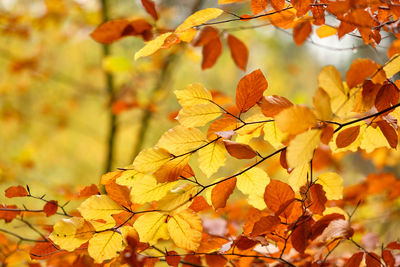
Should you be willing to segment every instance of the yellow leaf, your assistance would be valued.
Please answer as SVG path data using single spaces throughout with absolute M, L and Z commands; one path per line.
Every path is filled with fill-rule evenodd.
M 360 129 L 360 135 L 362 135 L 362 139 L 361 141 L 360 148 L 365 149 L 366 153 L 370 153 L 376 149 L 382 147 L 391 148 L 387 140 L 379 127 L 374 128 L 368 125 L 362 133 Z
M 197 186 L 191 183 L 186 183 L 170 191 L 165 197 L 158 202 L 158 206 L 160 210 L 178 213 L 183 210 L 189 207 L 194 196 L 200 191 L 200 187 Z
M 282 141 L 284 140 L 285 136 L 279 129 L 276 125 L 276 123 L 274 122 L 267 122 L 269 123 L 265 123 L 263 128 L 264 136 L 264 140 L 268 141 L 275 149 L 278 149 L 282 147 Z
M 307 178 L 309 174 L 310 170 L 310 165 L 307 161 L 307 163 L 294 169 L 290 174 L 288 178 L 288 184 L 291 186 L 294 191 L 298 193 L 301 187 L 307 183 Z
M 265 123 L 271 123 L 269 122 L 265 122 L 271 119 L 265 116 L 261 113 L 257 113 L 253 115 L 252 115 L 247 118 L 244 119 L 245 122 L 250 124 L 248 124 L 241 128 L 236 131 L 237 134 L 242 135 L 247 135 L 252 133 L 256 131 L 257 130 L 261 130 Z M 256 137 L 258 136 L 254 136 L 252 137 Z M 235 141 L 239 142 L 238 140 Z
M 140 152 L 133 162 L 133 165 L 134 169 L 140 172 L 145 173 L 151 173 L 155 171 L 161 167 L 162 165 L 174 157 L 167 151 L 161 148 L 155 147 L 152 148 L 146 149 Z
M 177 117 L 180 124 L 186 127 L 196 127 L 203 126 L 209 122 L 219 117 L 223 113 L 219 107 L 212 103 L 207 104 L 203 104 L 189 107 L 181 109 Z
M 199 247 L 201 241 L 202 235 L 202 229 L 203 231 L 201 220 L 198 214 L 192 211 L 187 209 L 182 211 L 178 214 L 176 214 L 169 219 L 168 224 L 168 230 L 171 237 L 175 244 L 179 247 L 187 250 L 194 251 Z
M 216 141 L 199 150 L 198 155 L 198 157 L 199 167 L 206 176 L 209 177 L 218 171 L 219 168 L 225 164 L 227 151 L 223 143 L 219 141 Z
M 270 183 L 270 179 L 266 172 L 259 168 L 255 167 L 247 171 L 240 175 L 236 176 L 237 180 L 236 187 L 243 193 L 249 196 L 249 203 L 256 208 L 261 210 L 266 208 L 264 197 L 264 193 L 266 186 Z
M 117 232 L 113 231 L 106 231 L 104 232 L 97 233 L 89 240 L 88 251 L 89 255 L 95 260 L 95 263 L 101 263 L 105 260 L 111 259 L 117 256 L 117 253 L 123 249 L 123 242 L 121 234 Z
M 122 207 L 109 197 L 106 195 L 93 195 L 81 204 L 78 209 L 84 219 L 89 220 L 104 220 L 108 222 L 114 219 L 111 216 L 111 215 L 119 213 L 125 210 Z
M 157 201 L 163 198 L 170 190 L 176 186 L 177 182 L 163 183 L 157 183 L 156 179 L 152 176 L 147 175 L 140 179 L 135 179 L 132 187 L 130 196 L 133 203 L 142 204 L 153 201 Z
M 333 27 L 326 25 L 322 25 L 316 30 L 316 34 L 317 34 L 319 38 L 323 38 L 331 36 L 336 34 L 337 33 L 337 29 Z
M 175 181 L 179 179 L 188 163 L 192 155 L 193 154 L 190 153 L 174 158 L 173 159 L 167 162 L 163 165 L 155 172 L 153 174 L 157 181 L 161 183 Z
M 49 237 L 52 241 L 62 249 L 69 251 L 72 251 L 79 247 L 84 243 L 88 241 L 92 236 L 94 234 L 95 230 L 91 224 L 86 221 L 82 218 L 77 217 L 73 217 L 68 219 L 62 219 L 55 224 L 53 228 L 53 231 Z
M 180 33 L 185 31 L 195 26 L 197 26 L 208 21 L 209 20 L 213 19 L 219 16 L 223 13 L 223 10 L 216 8 L 208 8 L 196 12 L 188 17 L 183 23 L 176 28 L 175 33 Z
M 338 200 L 342 198 L 343 196 L 343 179 L 336 173 L 332 172 L 328 172 L 320 175 L 317 178 L 316 183 L 323 185 L 323 189 L 326 193 L 326 198 L 329 200 Z
M 149 41 L 144 47 L 137 52 L 135 54 L 135 60 L 140 59 L 138 58 L 145 57 L 151 55 L 160 49 L 164 43 L 164 42 L 172 33 L 173 32 L 169 32 L 161 35 L 160 35 L 153 40 Z
M 133 169 L 129 169 L 122 172 L 122 174 L 116 179 L 116 183 L 120 185 L 125 186 L 131 187 L 133 185 L 134 179 L 136 179 L 138 177 L 142 177 L 145 175 Z
M 385 71 L 387 79 L 389 79 L 398 72 L 400 71 L 400 54 L 397 54 L 393 56 L 383 68 L 384 72 Z
M 157 146 L 165 149 L 176 156 L 188 152 L 201 146 L 205 144 L 205 140 L 203 135 L 201 131 L 195 128 L 187 128 L 183 126 L 179 125 L 165 132 L 158 142 Z
M 320 88 L 318 88 L 313 97 L 313 105 L 318 119 L 323 120 L 328 120 L 332 118 L 332 113 L 330 99 L 329 95 L 323 90 Z
M 179 37 L 181 41 L 188 42 L 192 41 L 192 40 L 195 36 L 197 34 L 197 30 L 193 28 L 191 28 L 179 34 Z
M 145 214 L 141 216 L 135 221 L 133 226 L 138 233 L 141 242 L 147 242 L 151 245 L 154 245 L 160 239 L 164 239 L 168 241 L 169 237 L 166 220 L 167 215 L 157 212 L 151 212 Z
M 103 59 L 102 66 L 103 64 L 103 69 L 107 71 L 107 72 L 116 73 L 124 72 L 128 71 L 132 69 L 132 63 L 127 58 L 118 56 L 108 56 Z
M 309 108 L 301 106 L 292 106 L 286 109 L 285 109 L 275 116 L 275 122 L 277 126 L 282 132 L 295 135 L 305 131 L 306 130 L 313 127 L 317 124 L 317 120 L 313 112 Z
M 317 129 L 312 129 L 298 135 L 291 141 L 287 149 L 286 157 L 289 168 L 295 168 L 304 165 L 312 159 L 314 151 L 318 146 L 320 142 L 321 130 Z
M 195 84 L 191 84 L 187 86 L 184 90 L 178 90 L 174 91 L 175 94 L 178 100 L 178 101 L 183 108 L 187 107 L 191 107 L 200 104 L 209 104 L 212 100 L 212 96 L 210 92 L 206 89 L 204 88 L 202 84 L 196 83 Z

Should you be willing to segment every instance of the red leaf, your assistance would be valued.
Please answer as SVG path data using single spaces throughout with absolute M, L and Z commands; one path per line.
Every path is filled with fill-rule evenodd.
M 95 195 L 99 193 L 97 186 L 94 184 L 92 184 L 92 185 L 84 187 L 81 191 L 80 189 L 79 196 L 81 198 L 87 198 L 93 195 Z
M 202 70 L 204 70 L 210 68 L 214 65 L 221 54 L 222 52 L 222 43 L 219 37 L 213 39 L 205 45 L 203 46 L 202 53 L 203 57 L 202 64 Z
M 235 142 L 234 141 L 224 140 L 224 143 L 225 147 L 230 155 L 238 159 L 249 159 L 253 158 L 257 156 L 257 153 L 248 145 Z
M 307 39 L 309 35 L 310 35 L 312 31 L 312 27 L 310 22 L 308 21 L 304 21 L 299 23 L 294 27 L 293 32 L 293 37 L 295 44 L 299 46 L 303 44 Z
M 208 254 L 205 256 L 206 260 L 207 266 L 214 267 L 222 267 L 226 266 L 227 260 L 224 256 L 217 254 Z
M 214 39 L 219 38 L 219 31 L 215 28 L 210 26 L 206 26 L 202 28 L 199 33 L 193 41 L 192 44 L 197 47 L 198 46 L 203 46 L 207 44 Z
M 304 254 L 304 252 L 308 245 L 309 241 L 308 241 L 311 235 L 311 229 L 309 221 L 306 221 L 294 229 L 291 236 L 291 241 L 293 246 L 299 253 Z
M 349 146 L 352 143 L 356 140 L 359 134 L 360 130 L 360 126 L 358 124 L 357 126 L 351 127 L 344 130 L 339 133 L 336 139 L 336 144 L 338 148 L 341 148 Z
M 178 266 L 181 260 L 181 258 L 182 257 L 178 256 L 178 253 L 174 251 L 168 251 L 165 257 L 165 259 L 168 265 L 176 267 Z
M 362 260 L 364 256 L 364 252 L 359 252 L 354 254 L 353 254 L 346 263 L 345 266 L 346 267 L 359 267 Z
M 377 95 L 376 96 L 375 102 L 375 106 L 379 112 L 386 109 L 398 103 L 399 97 L 399 93 L 396 87 L 392 84 L 387 84 L 383 86 L 382 86 Z M 387 115 L 390 111 L 389 112 L 388 112 L 382 115 Z
M 18 186 L 12 186 L 5 190 L 5 196 L 8 198 L 19 197 L 23 197 L 28 195 L 28 193 L 26 189 L 22 186 L 20 185 Z
M 380 258 L 378 255 L 373 252 L 369 252 L 371 253 L 366 254 L 365 262 L 367 267 L 381 267 L 381 263 Z
M 50 242 L 37 242 L 30 250 L 30 255 L 32 259 L 42 260 L 43 259 L 47 259 L 56 254 L 58 255 L 68 253 L 65 251 L 61 250 L 54 244 Z
M 385 247 L 387 248 L 396 250 L 400 250 L 400 242 L 399 242 L 394 241 L 390 243 Z
M 46 215 L 48 217 L 53 215 L 56 214 L 56 213 L 58 209 L 58 202 L 53 200 L 52 200 L 48 202 L 44 205 L 43 211 Z
M 236 105 L 241 113 L 245 112 L 256 104 L 262 97 L 264 91 L 268 88 L 268 83 L 260 69 L 258 69 L 245 76 L 240 80 L 236 89 Z
M 396 148 L 398 143 L 398 136 L 396 130 L 387 122 L 382 120 L 377 122 L 378 126 L 381 130 L 387 140 L 389 144 L 392 148 Z
M 236 186 L 236 178 L 232 178 L 217 184 L 212 190 L 211 197 L 212 203 L 215 209 L 222 208 L 224 208 L 229 197 L 232 193 L 234 189 Z
M 6 223 L 7 223 L 11 222 L 14 218 L 20 214 L 21 212 L 16 205 L 7 205 L 1 204 L 0 207 L 0 219 L 4 219 Z
M 267 186 L 265 190 L 264 197 L 265 202 L 269 209 L 274 212 L 278 212 L 281 208 L 283 206 L 294 199 L 295 198 L 295 194 L 291 187 L 287 184 L 283 182 L 276 180 L 271 180 L 269 184 Z
M 155 20 L 158 20 L 158 15 L 155 7 L 155 3 L 151 0 L 141 0 L 141 2 L 147 13 L 151 15 Z
M 241 250 L 246 250 L 251 248 L 258 244 L 257 243 L 257 242 L 248 238 L 245 236 L 240 236 L 238 240 L 236 242 L 236 247 Z
M 382 255 L 382 257 L 384 261 L 388 267 L 394 267 L 395 261 L 395 259 L 392 254 L 391 251 L 387 250 L 383 250 Z
M 234 36 L 229 34 L 227 38 L 227 43 L 229 47 L 231 55 L 232 58 L 237 66 L 244 71 L 246 70 L 246 67 L 248 59 L 248 50 L 245 44 L 240 40 Z
M 263 114 L 268 117 L 273 117 L 279 113 L 283 110 L 292 106 L 294 106 L 293 105 L 289 100 L 284 97 L 276 95 L 271 95 L 273 96 L 269 96 L 263 97 L 259 103 L 259 105 Z

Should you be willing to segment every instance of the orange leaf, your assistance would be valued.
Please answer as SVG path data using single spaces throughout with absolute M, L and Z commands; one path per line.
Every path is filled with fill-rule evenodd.
M 313 24 L 316 25 L 321 25 L 325 24 L 325 14 L 324 7 L 319 5 L 317 6 L 312 6 L 311 11 L 314 19 Z
M 257 242 L 248 238 L 247 237 L 242 235 L 243 236 L 240 236 L 236 242 L 236 247 L 241 250 L 245 250 L 249 249 L 253 247 L 257 244 Z
M 227 260 L 224 256 L 216 254 L 208 254 L 205 256 L 206 260 L 207 266 L 214 267 L 222 267 L 226 266 Z
M 263 114 L 268 117 L 273 117 L 279 113 L 283 110 L 292 106 L 294 105 L 289 101 L 289 100 L 284 97 L 276 95 L 270 95 L 272 96 L 267 96 L 263 97 L 259 103 L 259 105 Z
M 292 188 L 287 184 L 283 182 L 276 180 L 272 180 L 272 178 L 270 182 L 267 186 L 265 190 L 264 197 L 265 202 L 269 209 L 274 212 L 278 212 L 281 208 L 283 206 L 288 202 L 293 200 L 295 198 L 295 194 Z
M 390 242 L 386 247 L 387 248 L 395 250 L 400 250 L 400 242 L 392 241 L 394 242 Z
M 311 6 L 311 0 L 292 0 L 291 2 L 294 8 L 296 9 L 297 13 L 296 12 L 297 17 L 300 17 L 304 15 L 310 10 Z
M 232 178 L 217 184 L 212 190 L 211 197 L 212 203 L 215 209 L 222 208 L 224 208 L 229 197 L 232 193 L 235 188 L 237 179 L 236 178 Z
M 215 236 L 211 236 L 207 234 L 203 233 L 202 235 L 202 239 L 199 247 L 196 252 L 199 253 L 208 253 L 220 249 L 224 244 L 229 243 L 229 240 L 226 239 L 221 237 Z
M 325 205 L 327 201 L 327 199 L 325 195 L 326 194 L 324 190 L 323 189 L 322 185 L 318 184 L 313 184 L 310 189 L 311 201 L 311 206 L 308 208 L 315 214 L 317 214 L 322 215 L 324 210 L 325 210 Z
M 383 120 L 377 122 L 378 126 L 381 130 L 388 142 L 392 148 L 396 148 L 398 143 L 398 136 L 396 130 L 387 122 Z
M 202 53 L 203 57 L 202 64 L 201 66 L 203 71 L 204 70 L 210 68 L 214 65 L 221 54 L 222 52 L 222 43 L 220 38 L 219 37 L 213 39 L 205 45 L 203 46 Z
M 285 109 L 275 116 L 275 122 L 277 126 L 282 132 L 286 132 L 293 135 L 296 135 L 305 131 L 310 128 L 316 126 L 317 120 L 315 115 L 312 110 L 307 107 L 299 106 L 292 106 Z
M 53 200 L 52 200 L 48 202 L 44 205 L 43 211 L 46 215 L 48 217 L 53 215 L 56 214 L 56 213 L 58 209 L 58 202 Z
M 202 263 L 201 260 L 200 256 L 191 255 L 187 255 L 186 257 L 185 255 L 184 262 L 187 262 L 191 264 L 184 264 L 181 266 L 185 267 L 200 266 L 201 266 Z
M 264 92 L 268 87 L 268 83 L 260 69 L 258 69 L 245 76 L 240 80 L 236 89 L 236 105 L 241 113 L 245 112 L 256 104 L 262 97 Z
M 229 47 L 231 55 L 235 63 L 238 67 L 244 71 L 246 70 L 246 67 L 248 59 L 248 50 L 245 44 L 240 40 L 234 36 L 229 34 L 227 38 L 227 43 Z
M 191 209 L 196 212 L 197 212 L 201 211 L 210 207 L 210 206 L 206 201 L 203 196 L 196 196 L 193 200 L 193 201 L 189 207 Z
M 318 220 L 317 222 L 312 225 L 312 234 L 311 239 L 313 240 L 317 237 L 322 234 L 322 233 L 329 224 L 330 222 L 334 220 L 345 219 L 343 215 L 341 214 L 336 213 L 332 213 L 332 214 L 327 215 Z
M 30 255 L 32 259 L 43 260 L 43 259 L 47 259 L 55 255 L 56 254 L 58 255 L 68 253 L 65 251 L 61 250 L 54 244 L 49 241 L 50 242 L 37 242 L 30 250 Z
M 309 35 L 310 35 L 312 31 L 312 27 L 310 22 L 308 21 L 304 21 L 297 24 L 296 25 L 293 30 L 293 37 L 295 44 L 299 46 L 303 44 L 307 39 Z
M 399 54 L 400 52 L 400 40 L 395 40 L 390 46 L 387 51 L 387 54 L 388 58 L 392 58 L 395 54 Z
M 380 257 L 376 254 L 373 252 L 371 252 L 366 254 L 365 262 L 367 267 L 378 267 L 382 266 L 380 259 Z
M 354 111 L 359 112 L 365 112 L 372 108 L 374 106 L 377 93 L 378 93 L 382 85 L 380 84 L 376 84 L 369 80 L 368 80 L 364 82 L 361 92 L 357 93 L 356 97 L 356 101 L 354 109 Z
M 206 26 L 202 28 L 199 33 L 193 41 L 193 46 L 203 46 L 207 44 L 214 39 L 219 38 L 219 31 L 215 28 L 210 26 Z
M 346 74 L 346 82 L 349 88 L 352 88 L 364 82 L 365 79 L 373 74 L 374 74 L 378 67 L 376 63 L 368 59 L 355 59 L 352 63 L 349 69 Z
M 265 0 L 251 0 L 251 9 L 254 15 L 255 15 L 261 12 L 265 9 L 267 8 L 268 2 Z
M 28 195 L 28 193 L 26 189 L 22 186 L 20 185 L 18 186 L 12 186 L 5 190 L 5 196 L 8 198 L 19 197 L 23 197 Z
M 165 259 L 168 265 L 171 266 L 177 267 L 179 264 L 181 260 L 181 258 L 182 257 L 178 256 L 178 253 L 174 251 L 168 251 L 166 254 Z
M 285 0 L 270 0 L 271 5 L 272 5 L 275 10 L 281 10 L 283 9 L 285 4 Z
M 230 155 L 238 159 L 249 159 L 253 158 L 257 156 L 257 154 L 249 145 L 245 144 L 238 143 L 233 141 L 225 140 L 224 139 L 224 143 L 225 147 Z
M 328 144 L 332 138 L 334 133 L 334 129 L 330 126 L 328 126 L 324 128 L 321 135 L 321 142 L 326 145 L 328 145 Z
M 228 117 L 224 117 L 220 119 L 218 119 L 212 122 L 209 127 L 207 133 L 207 138 L 210 140 L 217 138 L 216 132 L 226 131 L 233 130 L 237 127 L 237 121 L 234 117 L 230 116 Z
M 155 3 L 151 0 L 141 0 L 141 2 L 147 13 L 151 15 L 155 20 L 158 20 L 158 15 L 155 7 Z
M 356 140 L 359 134 L 360 130 L 360 126 L 358 124 L 357 126 L 351 127 L 344 130 L 339 133 L 336 139 L 336 144 L 338 148 L 341 148 L 346 147 L 352 143 Z
M 95 195 L 99 193 L 97 186 L 94 184 L 93 184 L 89 186 L 84 187 L 82 190 L 81 189 L 78 196 L 81 198 L 87 198 L 93 195 Z
M 280 219 L 278 218 L 280 217 L 268 215 L 270 216 L 266 216 L 262 217 L 254 224 L 253 229 L 251 233 L 252 236 L 264 235 L 265 234 L 273 232 L 278 225 L 280 224 Z
M 280 163 L 283 168 L 287 170 L 289 169 L 287 162 L 286 153 L 286 149 L 284 150 L 280 153 Z
M 4 219 L 6 223 L 7 223 L 11 222 L 14 218 L 20 214 L 21 212 L 16 205 L 9 205 L 1 204 L 0 207 L 0 219 Z
M 364 252 L 360 252 L 353 254 L 346 263 L 345 267 L 359 267 L 362 260 L 364 256 Z
M 105 185 L 105 188 L 107 192 L 107 194 L 111 199 L 120 204 L 123 206 L 128 207 L 131 205 L 130 196 L 130 191 L 126 186 L 122 186 L 118 184 L 114 181 Z

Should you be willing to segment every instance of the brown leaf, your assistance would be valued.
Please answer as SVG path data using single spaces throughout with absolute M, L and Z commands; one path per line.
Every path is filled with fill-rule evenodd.
M 254 15 L 255 15 L 261 12 L 265 9 L 266 9 L 268 4 L 267 0 L 251 0 L 251 9 Z
M 394 242 L 390 242 L 386 247 L 387 248 L 395 250 L 400 250 L 400 242 L 392 241 Z
M 202 265 L 200 256 L 190 255 L 188 255 L 184 257 L 184 262 L 192 263 L 190 265 L 188 264 L 184 264 L 181 266 L 185 267 L 200 266 Z
M 306 248 L 307 248 L 311 234 L 311 229 L 309 220 L 301 224 L 293 230 L 291 237 L 291 242 L 293 246 L 300 254 L 304 254 Z
M 257 243 L 257 242 L 248 238 L 247 237 L 242 235 L 242 236 L 238 237 L 240 238 L 236 241 L 236 247 L 241 250 L 246 250 L 251 248 L 258 244 Z
M 203 233 L 201 242 L 199 247 L 196 252 L 199 253 L 207 253 L 218 250 L 225 244 L 230 242 L 226 239 L 221 237 L 208 235 L 208 234 Z
M 259 103 L 258 103 L 261 108 L 262 113 L 266 116 L 269 117 L 273 117 L 279 113 L 283 110 L 292 106 L 294 105 L 289 101 L 289 100 L 284 97 L 276 95 L 270 95 L 272 96 L 267 96 L 263 97 Z
M 219 38 L 219 31 L 215 28 L 211 26 L 206 26 L 202 28 L 199 33 L 193 41 L 192 44 L 197 47 L 198 46 L 203 46 L 207 44 L 214 39 Z
M 5 196 L 8 198 L 19 197 L 23 197 L 28 195 L 28 193 L 26 189 L 23 186 L 19 185 L 17 186 L 12 186 L 6 189 L 5 192 Z
M 376 254 L 373 252 L 371 252 L 366 254 L 365 262 L 367 267 L 378 267 L 382 266 L 380 259 L 380 257 Z
M 341 219 L 337 220 L 334 220 L 330 222 L 328 226 L 324 229 L 322 233 L 318 238 L 319 240 L 323 242 L 327 242 L 336 239 L 346 239 L 350 237 L 354 234 L 354 230 L 351 228 L 350 223 L 349 221 Z
M 249 159 L 253 158 L 257 156 L 257 154 L 249 145 L 245 144 L 238 143 L 233 141 L 226 140 L 222 141 L 224 142 L 225 147 L 230 155 L 238 159 Z
M 362 260 L 364 256 L 364 252 L 359 252 L 354 254 L 353 254 L 346 263 L 345 266 L 346 267 L 359 267 Z
M 328 126 L 324 128 L 321 134 L 321 142 L 326 145 L 328 145 L 333 136 L 334 132 L 334 131 L 333 127 L 329 126 Z
M 287 170 L 289 169 L 287 162 L 286 155 L 286 149 L 284 150 L 280 153 L 280 163 L 283 168 Z
M 358 58 L 353 61 L 349 69 L 346 74 L 346 82 L 349 88 L 352 88 L 358 85 L 363 83 L 366 78 L 372 76 L 370 75 L 374 74 L 377 69 L 377 64 L 369 59 L 362 59 Z
M 222 267 L 226 266 L 227 260 L 224 256 L 217 254 L 207 254 L 205 257 L 207 265 L 207 266 L 214 267 Z
M 218 37 L 213 39 L 205 45 L 203 46 L 202 53 L 203 57 L 201 66 L 203 71 L 204 70 L 210 68 L 214 65 L 221 54 L 222 52 L 222 44 L 221 39 Z
M 251 234 L 251 236 L 255 236 L 262 235 L 273 232 L 278 225 L 280 224 L 280 220 L 279 217 L 270 215 L 268 216 L 261 217 L 254 225 Z
M 274 212 L 278 212 L 285 203 L 294 199 L 295 198 L 295 194 L 292 188 L 287 184 L 283 182 L 276 180 L 271 179 L 270 183 L 267 186 L 265 190 L 264 197 L 265 202 L 269 209 Z
M 53 215 L 56 214 L 56 213 L 58 209 L 58 202 L 53 200 L 52 200 L 48 202 L 44 205 L 43 211 L 46 215 L 48 217 Z
M 345 219 L 345 217 L 341 214 L 334 213 L 325 216 L 320 219 L 312 225 L 312 234 L 311 239 L 313 240 L 320 235 L 329 224 L 330 222 L 334 220 Z
M 141 2 L 147 13 L 151 15 L 155 20 L 158 20 L 158 15 L 155 7 L 155 3 L 151 0 L 141 0 Z
M 299 46 L 303 44 L 307 39 L 309 35 L 310 35 L 312 31 L 312 27 L 310 21 L 304 21 L 299 23 L 294 27 L 293 32 L 293 37 L 295 44 Z
M 317 214 L 322 215 L 324 210 L 325 210 L 325 205 L 327 201 L 327 199 L 325 195 L 326 194 L 324 190 L 323 189 L 322 185 L 318 184 L 313 184 L 310 189 L 311 202 L 311 206 L 308 208 L 315 214 Z
M 260 69 L 258 69 L 245 76 L 240 80 L 236 89 L 236 105 L 240 112 L 240 113 L 244 113 L 256 104 L 262 97 L 264 92 L 268 87 L 268 83 Z
M 222 208 L 224 208 L 229 197 L 232 193 L 236 186 L 236 182 L 237 180 L 236 178 L 232 178 L 217 184 L 212 190 L 211 197 L 212 203 L 215 209 Z
M 173 251 L 168 251 L 166 254 L 165 259 L 168 265 L 171 266 L 177 267 L 179 264 L 181 260 L 181 258 L 178 254 L 177 252 Z
M 248 50 L 245 44 L 240 40 L 234 36 L 229 34 L 227 38 L 227 43 L 229 47 L 231 55 L 232 58 L 237 66 L 244 71 L 246 70 L 246 67 L 248 59 Z
M 388 267 L 394 267 L 395 263 L 395 259 L 392 254 L 391 251 L 387 250 L 383 250 L 382 255 L 382 257 L 384 261 Z
M 382 86 L 377 95 L 376 96 L 375 102 L 375 106 L 379 112 L 386 109 L 398 103 L 399 99 L 399 93 L 396 87 L 392 84 L 387 84 L 383 86 Z M 391 112 L 389 110 L 389 112 L 388 112 L 382 115 L 386 115 Z
M 336 140 L 336 144 L 338 148 L 343 148 L 348 146 L 356 140 L 359 134 L 360 130 L 360 126 L 358 124 L 357 126 L 351 127 L 341 131 L 340 132 L 337 137 Z
M 398 135 L 395 129 L 387 122 L 383 120 L 376 122 L 387 140 L 389 144 L 392 148 L 396 148 L 398 143 Z

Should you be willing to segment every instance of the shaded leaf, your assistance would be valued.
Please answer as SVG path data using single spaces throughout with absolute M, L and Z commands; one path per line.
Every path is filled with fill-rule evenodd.
M 257 154 L 249 145 L 245 144 L 243 144 L 228 140 L 224 140 L 224 144 L 226 149 L 231 156 L 236 158 L 239 159 L 249 159 L 253 158 L 257 156 Z
M 230 34 L 229 34 L 227 38 L 227 43 L 229 47 L 231 55 L 235 63 L 238 67 L 244 71 L 246 70 L 246 67 L 248 59 L 248 50 L 245 44 L 240 40 L 234 36 Z
M 353 254 L 346 263 L 345 267 L 359 267 L 364 256 L 364 252 L 358 252 L 354 254 Z
M 291 201 L 295 198 L 295 194 L 291 187 L 287 184 L 283 182 L 276 180 L 271 179 L 270 182 L 265 189 L 264 198 L 266 204 L 270 210 L 276 213 L 277 212 L 284 206 L 285 206 L 287 202 Z
M 343 148 L 348 146 L 354 142 L 357 138 L 360 132 L 360 125 L 358 125 L 348 128 L 347 128 L 339 132 L 338 136 L 337 136 L 335 141 L 338 148 Z
M 276 95 L 270 95 L 272 96 L 267 96 L 263 97 L 259 103 L 262 113 L 267 117 L 273 117 L 279 113 L 283 110 L 292 106 L 294 105 L 289 101 L 289 100 L 284 97 Z
M 212 189 L 211 196 L 212 204 L 215 209 L 224 208 L 229 197 L 233 192 L 235 188 L 237 180 L 236 178 L 232 178 L 225 181 L 219 183 Z
M 203 58 L 201 66 L 202 70 L 204 70 L 212 67 L 220 56 L 222 52 L 222 44 L 221 40 L 218 36 L 207 43 L 207 44 L 203 46 L 202 53 Z

